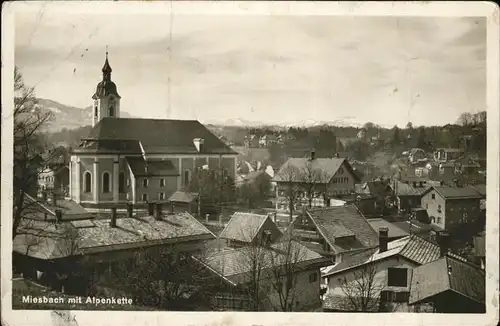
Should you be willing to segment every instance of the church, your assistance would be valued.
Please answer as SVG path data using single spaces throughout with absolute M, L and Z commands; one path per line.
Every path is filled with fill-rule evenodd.
M 111 78 L 111 68 L 106 51 L 106 57 L 102 72 L 102 80 L 98 83 L 93 97 L 92 129 L 87 137 L 81 140 L 80 145 L 72 151 L 69 169 L 70 198 L 85 207 L 105 208 L 127 203 L 140 204 L 167 201 L 174 192 L 185 190 L 196 170 L 201 168 L 222 169 L 234 180 L 236 175 L 237 153 L 204 126 L 197 120 L 120 118 L 120 97 L 116 85 Z

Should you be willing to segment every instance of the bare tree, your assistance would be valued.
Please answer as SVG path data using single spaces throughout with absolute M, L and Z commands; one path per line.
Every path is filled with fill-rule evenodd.
M 47 147 L 40 133 L 45 125 L 51 120 L 52 116 L 51 112 L 44 111 L 36 105 L 36 100 L 34 89 L 25 85 L 21 74 L 17 68 L 14 70 L 14 89 L 15 95 L 13 119 L 14 119 L 14 129 L 13 133 L 14 147 L 14 175 L 13 186 L 14 190 L 13 197 L 13 239 L 17 234 L 18 228 L 24 212 L 28 205 L 26 201 L 26 194 L 35 194 L 37 182 L 39 174 L 48 161 L 52 159 L 50 155 L 44 155 L 46 151 Z
M 278 174 L 280 182 L 278 185 L 278 190 L 282 192 L 282 196 L 286 201 L 289 213 L 289 222 L 291 223 L 293 220 L 293 215 L 295 211 L 296 206 L 302 192 L 302 189 L 300 185 L 300 181 L 302 176 L 301 170 L 292 165 L 287 165 L 280 170 Z
M 376 280 L 377 269 L 377 265 L 372 263 L 367 263 L 353 270 L 352 278 L 344 277 L 340 279 L 340 287 L 343 293 L 344 299 L 341 305 L 346 311 L 369 312 L 377 311 L 379 309 L 381 292 L 384 286 Z
M 279 301 L 279 307 L 276 307 L 281 311 L 294 311 L 294 307 L 295 299 L 301 294 L 297 292 L 297 287 L 299 272 L 303 270 L 303 266 L 302 263 L 305 257 L 305 248 L 291 238 L 293 237 L 289 237 L 284 241 L 276 244 L 273 248 L 274 251 L 271 256 L 271 263 L 272 267 L 271 272 L 271 284 L 273 292 L 277 294 Z
M 327 174 L 320 168 L 314 166 L 314 161 L 308 160 L 300 172 L 301 181 L 308 203 L 308 207 L 311 208 L 314 197 L 315 199 L 315 195 L 319 190 L 324 191 L 326 190 L 324 186 L 327 181 L 325 179 Z

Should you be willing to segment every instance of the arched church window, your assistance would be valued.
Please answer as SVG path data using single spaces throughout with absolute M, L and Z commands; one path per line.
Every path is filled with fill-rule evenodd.
M 111 186 L 110 185 L 110 174 L 108 172 L 104 172 L 103 175 L 103 193 L 109 193 L 110 191 Z
M 96 104 L 94 108 L 94 113 L 95 117 L 98 117 L 98 107 Z
M 184 173 L 184 185 L 187 186 L 189 185 L 190 179 L 190 172 L 189 170 L 185 170 Z
M 114 107 L 112 104 L 109 108 L 109 116 L 112 117 L 113 117 L 115 113 Z
M 87 170 L 84 174 L 84 192 L 87 193 L 91 192 L 91 184 L 92 180 L 91 173 L 88 171 Z

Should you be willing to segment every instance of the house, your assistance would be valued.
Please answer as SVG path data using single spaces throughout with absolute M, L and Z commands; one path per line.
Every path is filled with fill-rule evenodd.
M 294 220 L 290 228 L 293 236 L 310 249 L 315 251 L 328 258 L 333 263 L 341 261 L 344 254 L 349 252 L 373 247 L 377 245 L 378 239 L 377 235 L 366 219 L 358 210 L 354 204 L 341 206 L 322 208 L 306 209 Z
M 228 249 L 211 253 L 207 258 L 198 260 L 200 264 L 212 272 L 215 282 L 222 279 L 226 286 L 216 290 L 208 297 L 210 309 L 215 310 L 232 310 L 255 311 L 255 293 L 259 293 L 258 307 L 259 311 L 284 311 L 283 305 L 287 306 L 286 311 L 316 311 L 321 308 L 320 291 L 320 268 L 325 265 L 325 259 L 320 255 L 295 241 L 285 241 L 266 246 L 247 246 L 236 249 Z M 289 295 L 285 296 L 278 293 L 284 288 L 279 284 L 290 284 Z M 279 274 L 279 270 L 286 271 Z
M 69 187 L 69 166 L 54 166 L 45 168 L 38 174 L 38 195 L 41 196 L 43 192 L 56 192 L 62 194 L 66 196 L 70 194 L 68 193 Z
M 486 313 L 485 304 L 486 281 L 485 272 L 476 266 L 451 256 L 447 255 L 439 259 L 418 267 L 414 269 L 411 284 L 409 300 L 409 304 L 417 307 L 423 303 L 431 304 L 434 312 L 443 313 Z
M 341 198 L 352 193 L 356 184 L 359 180 L 348 162 L 345 158 L 316 158 L 313 150 L 309 158 L 291 158 L 286 161 L 275 176 L 274 180 L 277 184 L 276 191 L 276 209 L 288 211 L 292 203 L 295 210 L 303 206 L 323 207 L 329 205 L 330 198 Z M 289 202 L 292 196 L 293 201 Z
M 120 103 L 121 97 L 118 93 L 116 85 L 111 79 L 111 68 L 106 55 L 102 80 L 97 86 L 93 99 L 93 127 L 87 137 L 82 140 L 81 144 L 72 151 L 69 169 L 70 198 L 86 207 L 105 209 L 127 203 L 141 204 L 154 201 L 162 201 L 170 196 L 176 191 L 186 189 L 196 171 L 206 165 L 211 169 L 222 169 L 234 180 L 236 173 L 236 161 L 237 153 L 199 122 L 195 120 L 181 120 L 120 118 Z
M 387 228 L 388 232 L 388 237 L 389 241 L 391 241 L 399 239 L 405 237 L 409 235 L 409 233 L 403 229 L 400 228 L 396 225 L 382 218 L 370 218 L 366 220 L 374 230 L 378 230 L 381 228 Z
M 472 175 L 478 173 L 478 172 L 481 167 L 479 163 L 474 159 L 469 156 L 466 156 L 455 161 L 455 173 L 458 173 L 466 175 Z
M 424 161 L 426 161 L 427 157 L 427 156 L 424 150 L 420 148 L 413 148 L 409 151 L 408 158 L 411 164 L 415 164 Z
M 396 198 L 396 203 L 399 211 L 404 212 L 410 212 L 412 208 L 420 207 L 421 203 L 421 197 L 424 191 L 428 188 L 425 181 L 402 182 L 398 180 L 394 180 L 391 185 L 393 191 Z
M 244 142 L 244 146 L 248 148 L 255 148 L 259 147 L 259 139 L 257 135 L 252 134 L 248 136 L 245 136 Z
M 445 230 L 451 230 L 461 225 L 472 225 L 478 221 L 480 210 L 480 206 L 481 194 L 473 187 L 460 187 L 438 186 L 432 186 L 422 193 L 421 206 L 426 209 L 432 223 Z
M 31 279 L 60 291 L 80 295 L 86 295 L 95 290 L 96 285 L 112 288 L 120 287 L 119 280 L 124 278 L 111 273 L 115 266 L 136 259 L 137 253 L 164 248 L 172 248 L 172 254 L 182 258 L 202 250 L 204 242 L 215 238 L 215 235 L 188 213 L 163 213 L 161 204 L 157 204 L 154 216 L 137 211 L 135 215 L 130 210 L 126 216 L 119 216 L 116 209 L 112 209 L 110 214 L 100 214 L 84 218 L 79 212 L 72 214 L 62 208 L 54 211 L 42 204 L 37 204 L 39 209 L 38 217 L 27 217 L 21 220 L 19 231 L 13 241 L 13 265 L 15 270 L 26 278 Z M 56 206 L 62 205 L 60 200 Z
M 355 193 L 363 198 L 369 196 L 374 198 L 374 205 L 373 209 L 374 213 L 369 215 L 382 214 L 386 206 L 386 199 L 392 195 L 392 190 L 390 186 L 389 181 L 383 180 L 379 180 L 375 181 L 369 181 L 362 184 L 355 184 Z
M 439 148 L 434 151 L 434 160 L 438 162 L 447 162 L 456 160 L 463 156 L 464 152 L 464 150 L 463 149 L 455 148 Z
M 410 292 L 412 269 L 443 257 L 448 251 L 447 242 L 448 238 L 446 234 L 441 234 L 440 246 L 413 235 L 395 240 L 389 242 L 387 228 L 383 227 L 379 229 L 379 247 L 349 253 L 344 256 L 341 262 L 323 273 L 322 276 L 327 286 L 326 298 L 324 307 L 325 311 L 340 311 L 339 306 L 343 306 L 346 311 L 411 311 L 412 308 L 407 305 Z M 366 298 L 357 304 L 353 294 Z M 465 260 L 465 258 L 455 256 L 459 259 Z
M 259 146 L 262 147 L 267 147 L 271 145 L 276 143 L 277 137 L 276 135 L 271 134 L 267 134 L 260 137 L 259 142 Z
M 242 246 L 255 245 L 263 243 L 274 243 L 282 234 L 275 223 L 269 215 L 264 215 L 249 213 L 237 212 L 232 215 L 230 220 L 219 236 L 222 239 L 227 240 L 227 245 L 235 247 Z
M 176 191 L 168 198 L 168 202 L 170 203 L 172 208 L 175 212 L 179 212 L 186 211 L 190 213 L 198 213 L 198 193 L 180 191 Z

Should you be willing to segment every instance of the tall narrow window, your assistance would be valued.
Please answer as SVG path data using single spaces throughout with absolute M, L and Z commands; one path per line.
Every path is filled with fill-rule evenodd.
M 109 193 L 110 191 L 110 174 L 107 172 L 105 172 L 104 171 L 102 180 L 103 184 L 103 193 Z
M 144 188 L 148 188 L 149 182 L 148 181 L 150 180 L 146 179 L 143 179 L 143 186 Z
M 97 117 L 98 117 L 98 107 L 99 106 L 95 105 L 94 110 L 94 116 Z
M 109 108 L 109 117 L 113 117 L 115 113 L 114 114 L 115 110 L 113 105 L 112 104 Z
M 188 186 L 188 185 L 190 181 L 190 171 L 188 170 L 187 169 L 184 173 L 184 185 L 187 186 Z
M 165 179 L 161 178 L 159 182 L 159 186 L 161 187 L 165 187 Z
M 148 194 L 144 193 L 143 195 L 142 193 L 142 200 L 146 202 L 148 199 Z
M 92 180 L 91 173 L 87 171 L 84 174 L 84 192 L 86 193 L 90 193 L 91 191 L 91 184 Z
M 119 193 L 125 193 L 125 174 L 122 172 L 120 172 L 119 175 Z

